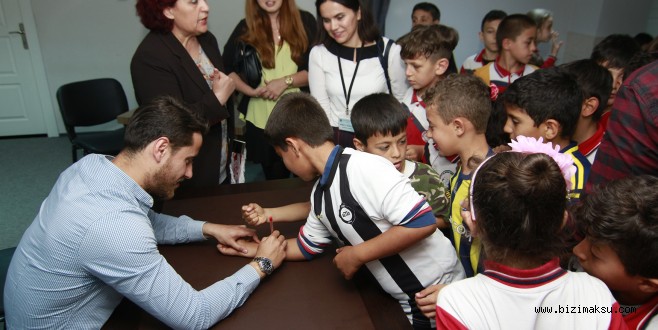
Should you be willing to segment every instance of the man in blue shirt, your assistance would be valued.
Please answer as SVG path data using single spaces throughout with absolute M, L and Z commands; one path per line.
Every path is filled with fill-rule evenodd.
M 115 157 L 94 154 L 86 156 L 63 172 L 43 204 L 34 221 L 23 235 L 9 268 L 4 294 L 7 327 L 18 329 L 45 328 L 101 328 L 124 296 L 173 328 L 207 328 L 225 317 L 242 304 L 264 276 L 280 265 L 285 255 L 285 240 L 278 232 L 262 239 L 256 258 L 233 275 L 198 292 L 182 279 L 158 251 L 157 244 L 170 244 L 199 241 L 212 236 L 220 243 L 245 251 L 235 240 L 246 237 L 258 240 L 254 231 L 243 227 L 214 224 L 194 220 L 186 216 L 174 217 L 152 212 L 153 197 L 171 198 L 182 180 L 192 178 L 192 162 L 202 143 L 202 135 L 207 129 L 206 124 L 174 99 L 164 96 L 138 109 L 126 129 L 124 150 Z

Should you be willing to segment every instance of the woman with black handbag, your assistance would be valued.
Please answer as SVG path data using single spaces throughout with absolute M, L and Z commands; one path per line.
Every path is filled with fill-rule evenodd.
M 230 98 L 236 86 L 231 78 L 223 73 L 222 59 L 216 38 L 208 29 L 209 6 L 207 0 L 192 1 L 182 0 L 138 0 L 136 4 L 137 13 L 143 25 L 150 31 L 140 44 L 134 54 L 130 66 L 136 99 L 140 105 L 147 103 L 157 96 L 168 95 L 185 102 L 189 107 L 207 120 L 210 130 L 203 138 L 203 143 L 194 162 L 193 177 L 182 184 L 185 186 L 213 186 L 222 183 L 230 183 L 229 174 L 229 148 L 228 143 L 232 137 L 234 128 L 231 115 L 233 107 Z
M 229 76 L 235 81 L 236 89 L 244 95 L 238 108 L 247 121 L 246 136 L 247 159 L 261 164 L 267 179 L 277 179 L 289 177 L 290 173 L 274 150 L 265 140 L 263 133 L 264 126 L 278 98 L 285 93 L 296 92 L 306 88 L 308 84 L 308 57 L 317 29 L 315 18 L 309 13 L 298 8 L 294 0 L 246 0 L 245 11 L 245 18 L 239 22 L 226 43 L 224 50 L 224 63 Z M 261 66 L 260 78 L 254 71 L 257 64 L 253 55 L 257 55 Z

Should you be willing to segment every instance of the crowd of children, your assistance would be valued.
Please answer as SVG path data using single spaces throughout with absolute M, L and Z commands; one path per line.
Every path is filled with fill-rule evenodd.
M 414 328 L 479 329 L 537 328 L 658 329 L 658 245 L 658 179 L 634 170 L 608 183 L 597 174 L 597 187 L 587 185 L 592 163 L 605 168 L 623 168 L 624 158 L 599 158 L 597 150 L 605 139 L 609 119 L 626 118 L 622 111 L 627 102 L 638 102 L 639 112 L 653 114 L 644 133 L 654 146 L 658 137 L 649 127 L 658 120 L 648 107 L 655 107 L 658 87 L 642 90 L 652 98 L 614 103 L 617 95 L 639 84 L 622 85 L 623 80 L 641 66 L 645 73 L 631 76 L 646 81 L 657 76 L 654 62 L 629 35 L 610 35 L 595 46 L 590 58 L 555 66 L 557 53 L 562 45 L 552 27 L 552 12 L 540 8 L 527 14 L 511 14 L 491 9 L 482 20 L 479 36 L 484 48 L 464 61 L 459 74 L 450 74 L 449 65 L 459 38 L 457 31 L 439 23 L 440 13 L 431 6 L 419 5 L 413 9 L 414 29 L 396 42 L 409 87 L 406 94 L 374 93 L 359 96 L 341 116 L 352 132 L 351 141 L 335 141 L 336 124 L 323 111 L 324 105 L 305 93 L 293 93 L 280 97 L 263 131 L 290 171 L 305 181 L 318 180 L 307 202 L 263 209 L 257 202 L 242 206 L 243 217 L 249 225 L 259 225 L 274 217 L 275 221 L 304 221 L 296 238 L 288 239 L 287 260 L 309 260 L 337 243 L 335 266 L 349 280 L 362 265 L 372 273 L 385 291 L 398 300 Z M 645 174 L 658 175 L 658 157 L 655 150 L 646 158 Z M 551 41 L 551 53 L 545 60 L 538 55 L 536 43 Z M 584 272 L 561 269 L 565 257 L 576 260 Z M 226 254 L 245 255 L 223 245 L 219 250 Z M 255 251 L 257 242 L 245 242 L 251 253 Z M 575 306 L 588 312 L 570 312 Z

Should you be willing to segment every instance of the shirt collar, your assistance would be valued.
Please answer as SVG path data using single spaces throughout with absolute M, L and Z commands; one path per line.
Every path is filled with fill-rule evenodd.
M 325 166 L 323 173 L 320 179 L 320 186 L 324 186 L 328 183 L 329 179 L 329 178 L 333 177 L 332 169 L 334 168 L 334 162 L 337 161 L 337 156 L 340 150 L 341 150 L 341 146 L 340 145 L 336 145 L 332 150 L 326 163 Z
M 494 262 L 485 260 L 484 264 L 485 270 L 482 274 L 496 281 L 509 286 L 521 288 L 527 288 L 538 287 L 555 280 L 568 273 L 563 269 L 559 267 L 559 258 L 555 258 L 550 261 L 536 268 L 530 269 L 518 269 Z
M 504 68 L 500 65 L 499 64 L 500 57 L 498 57 L 494 63 L 494 67 L 501 77 L 506 77 L 512 75 L 510 74 L 515 74 L 519 76 L 522 76 L 524 71 L 525 71 L 525 65 L 522 65 L 520 69 L 516 72 L 512 73 Z

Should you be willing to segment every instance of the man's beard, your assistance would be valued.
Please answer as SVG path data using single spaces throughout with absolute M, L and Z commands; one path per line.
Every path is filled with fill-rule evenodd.
M 182 179 L 176 179 L 172 177 L 171 170 L 171 165 L 169 160 L 162 168 L 152 175 L 145 190 L 155 198 L 157 199 L 166 200 L 173 198 L 174 192 L 177 187 L 178 182 L 182 181 Z

